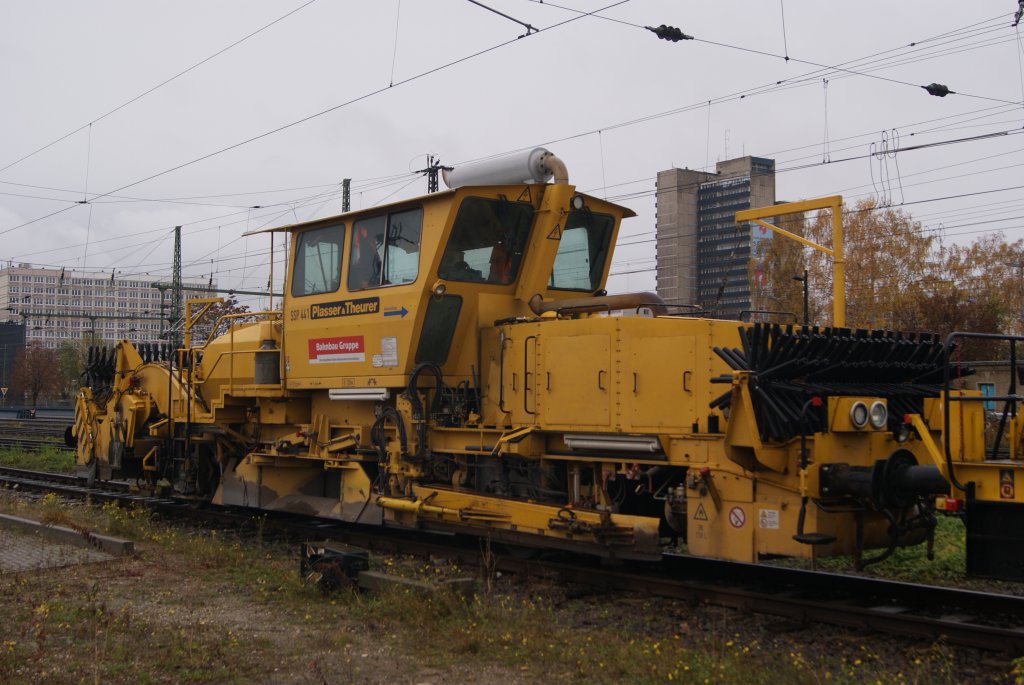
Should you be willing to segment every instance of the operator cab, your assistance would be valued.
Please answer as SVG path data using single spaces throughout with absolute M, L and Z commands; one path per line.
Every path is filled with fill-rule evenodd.
M 474 367 L 479 367 L 479 331 L 499 320 L 537 316 L 530 306 L 531 298 L 549 300 L 590 294 L 604 287 L 619 221 L 632 211 L 576 192 L 566 183 L 547 184 L 534 181 L 524 184 L 466 185 L 414 199 L 277 229 L 291 232 L 291 260 L 285 292 L 285 384 L 288 389 L 328 388 L 336 397 L 364 393 L 367 388 L 403 388 L 416 364 L 431 363 L 443 368 L 446 375 L 472 381 Z M 476 180 L 466 172 L 461 180 Z

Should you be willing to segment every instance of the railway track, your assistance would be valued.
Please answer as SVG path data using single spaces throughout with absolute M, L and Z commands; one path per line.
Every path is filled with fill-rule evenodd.
M 62 442 L 55 442 L 52 438 L 42 437 L 23 436 L 19 437 L 15 436 L 0 435 L 0 449 L 19 449 L 26 452 L 37 452 L 47 448 L 51 448 L 60 452 L 72 452 L 72 449 L 68 447 Z
M 60 418 L 45 418 L 23 419 L 0 418 L 0 449 L 18 449 L 29 452 L 39 451 L 45 448 L 51 448 L 61 452 L 71 452 L 63 440 L 64 431 L 70 423 L 70 419 Z
M 32 435 L 59 437 L 63 436 L 65 428 L 73 423 L 73 417 L 62 418 L 40 417 L 29 419 L 21 419 L 0 417 L 0 434 L 5 435 L 11 434 Z
M 666 554 L 661 563 L 600 566 L 591 561 L 565 558 L 525 559 L 497 554 L 496 570 L 549 578 L 611 590 L 635 592 L 721 606 L 785 618 L 797 622 L 817 622 L 928 639 L 989 650 L 1019 653 L 1024 647 L 1024 596 L 982 592 L 848 575 Z M 262 533 L 290 540 L 326 539 L 362 547 L 374 552 L 444 556 L 468 567 L 481 564 L 481 540 L 465 536 L 424 535 L 416 531 L 347 524 L 336 521 L 228 507 L 217 507 L 179 498 L 163 498 L 132 492 L 126 483 L 108 483 L 90 490 L 78 476 L 0 467 L 0 487 L 55 493 L 67 497 L 144 506 L 159 514 L 211 526 L 258 526 Z

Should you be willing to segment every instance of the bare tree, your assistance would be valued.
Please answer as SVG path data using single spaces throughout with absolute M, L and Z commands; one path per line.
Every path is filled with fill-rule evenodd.
M 1001 233 L 985 234 L 968 245 L 945 245 L 940 234 L 923 226 L 902 209 L 881 208 L 871 198 L 861 200 L 852 208 L 844 208 L 843 219 L 847 326 L 947 333 L 958 330 L 988 333 L 1013 333 L 1021 330 L 1024 307 L 1024 242 L 1007 243 Z M 826 255 L 777 238 L 760 242 L 763 252 L 755 256 L 763 284 L 762 301 L 771 309 L 799 311 L 800 284 L 791 278 L 803 269 L 809 269 L 811 321 L 827 322 L 832 305 L 832 259 Z M 832 227 L 829 212 L 823 211 L 786 229 L 831 248 Z
M 48 399 L 59 395 L 61 385 L 56 352 L 54 350 L 36 346 L 28 346 L 18 356 L 11 378 L 12 384 L 18 391 L 24 393 L 28 404 L 32 407 L 36 407 L 40 398 Z

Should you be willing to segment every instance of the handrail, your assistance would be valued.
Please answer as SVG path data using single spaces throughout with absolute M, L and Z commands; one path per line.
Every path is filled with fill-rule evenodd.
M 220 335 L 215 335 L 223 321 L 251 317 L 264 317 L 272 321 L 275 319 L 282 319 L 282 311 L 270 310 L 268 311 L 224 314 L 219 317 L 212 328 L 207 339 L 202 345 L 194 346 L 194 348 L 201 349 L 205 349 L 214 338 L 223 335 L 227 335 L 230 331 L 226 331 Z M 243 322 L 246 323 L 256 323 L 259 321 Z M 229 328 L 235 328 L 232 322 Z
M 212 367 L 208 370 L 204 379 L 196 382 L 200 383 L 205 383 L 206 381 L 220 362 L 223 357 L 235 355 L 248 354 L 254 353 L 260 351 L 258 348 L 253 350 L 229 350 L 218 356 Z
M 996 447 L 1000 443 L 1008 412 L 1015 419 L 1017 415 L 1017 403 L 1024 399 L 1017 394 L 1017 342 L 1024 342 L 1024 336 L 1016 336 L 1003 334 L 962 332 L 956 331 L 948 334 L 943 347 L 943 444 L 949 480 L 955 488 L 973 495 L 973 483 L 964 484 L 959 482 L 954 473 L 950 439 L 950 402 L 991 401 L 1001 400 L 1005 402 L 999 429 L 994 443 Z M 973 339 L 1001 341 L 1010 343 L 1010 382 L 1007 395 L 997 396 L 969 396 L 959 395 L 952 398 L 950 384 L 951 356 L 954 351 L 959 352 L 960 340 Z
M 782 315 L 793 318 L 794 323 L 799 323 L 799 319 L 794 312 L 775 310 L 742 310 L 740 313 L 740 322 L 748 322 L 751 320 L 749 316 L 754 314 L 777 315 Z M 744 319 L 744 315 L 748 315 L 748 318 Z
M 216 320 L 206 340 L 202 345 L 189 348 L 186 352 L 193 359 L 190 368 L 190 378 L 194 376 L 195 364 L 195 359 L 198 353 L 205 351 L 214 339 L 226 336 L 229 338 L 229 348 L 227 352 L 221 354 L 210 368 L 204 371 L 204 379 L 194 381 L 204 385 L 223 357 L 227 356 L 231 362 L 228 374 L 228 392 L 234 392 L 235 375 L 234 370 L 234 359 L 236 354 L 254 354 L 260 349 L 246 350 L 235 350 L 234 335 L 237 327 L 236 322 L 241 319 L 253 319 L 241 323 L 250 324 L 259 323 L 261 319 L 265 319 L 271 323 L 283 320 L 281 311 L 262 311 L 260 312 L 250 312 L 223 314 Z M 216 335 L 223 322 L 227 322 L 228 330 L 221 334 Z M 281 345 L 283 350 L 283 335 Z M 283 373 L 281 376 L 283 385 Z

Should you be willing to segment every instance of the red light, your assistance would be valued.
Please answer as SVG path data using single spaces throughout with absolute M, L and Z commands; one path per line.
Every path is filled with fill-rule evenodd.
M 963 501 L 959 499 L 941 496 L 936 498 L 936 509 L 939 510 L 952 513 L 961 511 L 963 507 Z
M 821 396 L 815 396 L 811 398 L 811 406 L 816 407 L 821 407 L 823 403 Z

